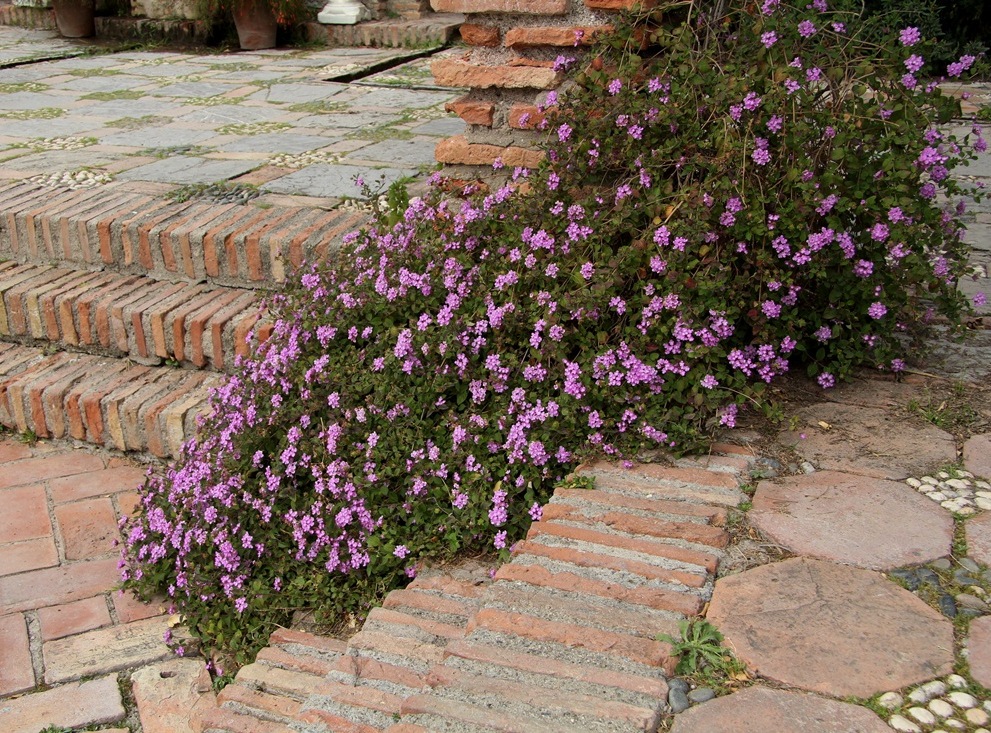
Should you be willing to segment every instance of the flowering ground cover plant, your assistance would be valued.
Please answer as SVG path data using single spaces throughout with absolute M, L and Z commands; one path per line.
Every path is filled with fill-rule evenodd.
M 948 171 L 985 146 L 977 131 L 958 141 L 936 128 L 958 112 L 957 104 L 917 77 L 925 45 L 913 27 L 883 48 L 858 40 L 852 16 L 830 13 L 821 0 L 800 8 L 769 0 L 760 5 L 733 3 L 719 16 L 705 15 L 706 3 L 666 3 L 629 25 L 582 63 L 562 57 L 557 64 L 574 69 L 566 97 L 547 99 L 548 162 L 537 171 L 516 170 L 504 185 L 447 198 L 437 192 L 347 239 L 337 263 L 326 269 L 308 268 L 270 306 L 277 325 L 271 338 L 213 397 L 213 413 L 174 469 L 144 487 L 143 514 L 125 525 L 125 586 L 144 592 L 165 589 L 196 635 L 244 658 L 297 609 L 314 609 L 329 621 L 365 612 L 378 595 L 413 575 L 424 559 L 495 547 L 503 553 L 540 514 L 540 504 L 581 457 L 594 453 L 630 458 L 647 449 L 690 451 L 721 425 L 733 427 L 740 407 L 759 402 L 764 385 L 798 364 L 827 388 L 861 364 L 899 371 L 904 333 L 938 313 L 957 324 L 969 308 L 954 286 L 967 269 L 956 198 L 961 192 Z

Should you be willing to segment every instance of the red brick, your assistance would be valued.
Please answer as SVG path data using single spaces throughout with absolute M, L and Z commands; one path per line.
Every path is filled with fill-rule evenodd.
M 205 232 L 202 238 L 202 245 L 204 253 L 205 268 L 208 275 L 212 277 L 217 277 L 222 274 L 231 274 L 236 276 L 236 265 L 233 274 L 228 271 L 226 258 L 221 251 L 226 234 L 236 228 L 238 224 L 251 216 L 253 211 L 247 207 L 231 205 L 232 209 L 228 212 L 229 216 L 218 217 L 217 223 Z
M 20 613 L 0 616 L 0 648 L 3 652 L 0 656 L 0 696 L 4 697 L 31 689 L 35 684 L 26 620 Z
M 78 477 L 57 479 L 50 482 L 50 490 L 53 501 L 58 504 L 81 499 L 132 491 L 144 481 L 146 469 L 139 466 L 119 466 L 119 467 L 97 470 Z
M 64 371 L 60 379 L 44 390 L 42 394 L 45 416 L 45 421 L 52 435 L 57 438 L 65 437 L 69 431 L 69 426 L 66 419 L 70 413 L 68 405 L 68 396 L 73 387 L 79 383 L 92 378 L 94 366 L 99 363 L 97 359 L 90 357 L 83 357 L 78 360 L 74 369 Z
M 98 311 L 105 312 L 109 302 L 116 298 L 122 298 L 144 286 L 145 278 L 134 276 L 129 276 L 124 278 L 115 278 L 109 281 L 105 286 L 97 287 L 80 295 L 77 300 L 74 307 L 76 314 L 78 326 L 78 339 L 81 344 L 95 344 L 100 342 L 100 335 L 96 327 Z M 104 323 L 104 332 L 109 340 L 107 327 Z
M 549 696 L 547 690 L 532 687 L 524 682 L 472 674 L 465 671 L 444 666 L 439 666 L 430 671 L 430 687 L 450 687 L 483 698 L 500 698 L 517 706 L 528 706 L 538 716 L 573 716 L 610 721 L 631 730 L 651 730 L 656 723 L 655 712 L 652 708 L 639 707 L 631 704 L 556 689 Z
M 70 388 L 64 399 L 65 410 L 68 423 L 68 432 L 71 437 L 81 440 L 86 439 L 87 423 L 84 405 L 81 400 L 86 394 L 104 384 L 110 383 L 128 370 L 127 364 L 123 362 L 115 362 L 104 367 L 101 374 L 95 380 L 85 379 Z
M 278 647 L 268 646 L 258 652 L 255 661 L 265 663 L 266 665 L 323 677 L 335 669 L 336 660 L 331 660 L 322 657 L 304 654 L 296 654 L 288 652 Z
M 64 545 L 65 556 L 67 560 L 83 560 L 115 552 L 114 541 L 119 539 L 116 522 L 116 516 L 109 498 L 94 498 L 61 505 L 55 507 L 55 514 Z
M 99 595 L 90 598 L 59 605 L 42 608 L 37 611 L 43 641 L 48 641 L 106 626 L 112 623 L 105 596 Z
M 467 44 L 472 46 L 493 47 L 497 47 L 500 42 L 500 31 L 498 27 L 490 25 L 483 25 L 471 23 L 463 23 L 460 27 L 461 39 Z
M 118 518 L 125 517 L 133 517 L 140 511 L 141 503 L 141 494 L 137 491 L 132 491 L 115 495 L 116 502 L 118 507 Z
M 83 451 L 71 451 L 59 455 L 39 457 L 18 461 L 4 467 L 4 471 L 0 473 L 0 488 L 25 484 L 102 469 L 104 464 L 101 457 Z
M 597 668 L 593 666 L 560 661 L 541 655 L 533 655 L 465 640 L 452 641 L 445 649 L 445 657 L 456 657 L 485 664 L 506 667 L 532 673 L 621 689 L 662 699 L 666 699 L 668 688 L 664 679 L 653 679 L 638 675 Z
M 174 236 L 177 230 L 188 228 L 190 222 L 197 220 L 203 209 L 201 205 L 193 204 L 181 211 L 179 215 L 166 222 L 162 226 L 153 228 L 149 233 L 149 246 L 158 248 L 165 268 L 171 272 L 180 272 L 179 259 L 183 260 L 183 274 L 190 278 L 195 277 L 192 267 L 191 258 L 184 258 L 181 253 L 177 253 L 175 245 L 179 244 L 178 237 Z M 189 271 L 184 271 L 188 265 Z M 156 230 L 160 230 L 156 235 Z
M 358 723 L 342 718 L 327 711 L 313 708 L 302 712 L 298 717 L 299 722 L 322 724 L 328 730 L 338 733 L 379 733 L 380 729 L 378 728 Z
M 412 589 L 396 590 L 389 593 L 383 601 L 383 607 L 389 609 L 411 608 L 432 613 L 445 614 L 468 617 L 477 609 L 478 604 Z
M 515 89 L 554 89 L 563 81 L 563 74 L 546 66 L 516 65 L 483 66 L 456 59 L 442 59 L 432 63 L 431 71 L 437 84 L 442 86 L 465 87 L 476 89 L 500 88 Z
M 73 206 L 65 208 L 59 213 L 60 225 L 59 231 L 62 248 L 67 260 L 74 260 L 88 264 L 92 262 L 90 248 L 84 232 L 84 236 L 80 237 L 78 224 L 79 217 L 106 203 L 102 190 L 83 190 L 87 192 L 84 197 L 80 197 Z
M 134 383 L 147 378 L 151 371 L 148 367 L 138 367 L 128 369 L 122 373 L 116 374 L 106 382 L 94 386 L 83 393 L 79 401 L 86 433 L 85 437 L 89 442 L 100 443 L 109 442 L 109 436 L 107 432 L 103 414 L 103 402 L 109 395 L 113 395 L 122 389 L 133 388 Z
M 336 219 L 334 216 L 328 216 L 328 212 L 317 209 L 311 211 L 297 223 L 297 232 L 291 236 L 285 246 L 285 250 L 282 255 L 292 267 L 300 267 L 304 261 L 303 245 L 307 240 L 316 235 L 322 230 L 331 226 Z
M 631 469 L 620 468 L 614 464 L 600 460 L 580 470 L 580 472 L 600 475 L 604 478 L 620 476 L 633 480 L 645 481 L 651 479 L 695 486 L 728 489 L 737 489 L 739 485 L 737 480 L 728 474 L 695 468 L 682 468 L 650 463 L 635 464 Z
M 509 124 L 513 129 L 530 130 L 540 128 L 546 117 L 536 105 L 516 103 L 510 107 L 508 119 Z
M 227 204 L 223 206 L 207 206 L 200 210 L 199 217 L 188 217 L 184 223 L 176 227 L 172 234 L 173 239 L 177 240 L 182 263 L 182 270 L 188 277 L 193 278 L 198 276 L 201 270 L 206 274 L 215 278 L 219 273 L 219 267 L 216 258 L 216 250 L 212 249 L 210 257 L 203 246 L 203 233 L 213 222 L 224 218 L 237 204 Z M 194 256 L 194 252 L 202 256 L 202 260 Z
M 136 350 L 138 355 L 144 358 L 149 357 L 154 352 L 153 335 L 150 330 L 146 331 L 144 326 L 146 314 L 149 310 L 163 301 L 171 299 L 186 291 L 187 285 L 180 283 L 163 284 L 140 300 L 133 301 L 122 309 L 121 322 L 115 322 L 115 328 L 120 328 L 118 335 L 118 343 L 126 343 L 129 351 L 130 347 Z M 133 335 L 133 345 L 132 347 L 128 331 Z M 126 328 L 129 321 L 130 329 Z
M 127 449 L 127 440 L 124 433 L 123 418 L 123 410 L 125 401 L 140 391 L 167 377 L 167 371 L 150 371 L 131 384 L 123 386 L 109 394 L 102 400 L 100 405 L 103 418 L 104 433 L 102 442 L 106 445 L 112 445 L 122 451 Z M 157 391 L 157 387 L 152 387 L 150 391 Z
M 265 237 L 278 230 L 288 221 L 300 215 L 302 209 L 296 208 L 288 208 L 280 214 L 275 216 L 271 215 L 261 220 L 260 226 L 244 235 L 242 248 L 245 253 L 248 280 L 259 282 L 266 279 L 266 269 L 261 248 L 261 243 Z M 270 265 L 267 269 L 271 269 Z
M 55 356 L 47 365 L 44 370 L 37 373 L 29 380 L 23 380 L 18 384 L 9 385 L 8 400 L 13 411 L 19 428 L 24 429 L 32 428 L 39 437 L 51 437 L 46 424 L 40 391 L 58 381 L 66 370 L 74 370 L 80 357 L 63 353 Z M 16 400 L 17 405 L 12 404 Z
M 208 290 L 209 286 L 205 285 L 190 285 L 172 297 L 155 303 L 145 315 L 149 323 L 148 325 L 154 346 L 154 353 L 161 358 L 172 358 L 174 354 L 170 347 L 166 324 L 172 311 L 181 307 Z
M 168 321 L 171 328 L 172 342 L 172 351 L 177 361 L 183 361 L 191 355 L 186 347 L 187 330 L 186 325 L 186 318 L 199 309 L 212 303 L 217 297 L 216 291 L 207 289 L 181 307 L 169 313 Z
M 208 361 L 204 343 L 204 334 L 207 322 L 217 313 L 237 299 L 243 294 L 237 290 L 222 291 L 216 291 L 213 301 L 190 315 L 188 324 L 190 347 L 189 360 L 198 367 L 205 367 Z
M 526 26 L 514 28 L 506 32 L 503 43 L 506 47 L 523 48 L 541 46 L 570 47 L 593 45 L 601 35 L 611 32 L 613 27 L 609 25 L 592 26 Z
M 269 639 L 269 645 L 278 645 L 291 644 L 303 646 L 320 652 L 332 654 L 344 654 L 347 650 L 347 643 L 339 639 L 315 635 L 295 629 L 281 627 L 273 631 Z
M 397 648 L 396 637 L 390 633 L 371 630 L 364 628 L 349 640 L 349 646 L 351 650 L 369 650 L 378 653 L 383 653 L 409 661 L 411 667 L 427 667 L 431 665 L 441 663 L 443 659 L 443 647 L 432 643 L 412 638 L 404 638 L 401 649 Z
M 295 733 L 294 729 L 284 724 L 260 719 L 252 716 L 240 714 L 220 707 L 206 710 L 200 721 L 200 730 L 206 733 L 211 733 L 215 731 L 227 731 L 239 733 Z
M 115 292 L 112 297 L 107 297 L 96 303 L 95 326 L 97 340 L 100 345 L 109 348 L 115 348 L 120 351 L 126 353 L 127 347 L 127 340 L 122 323 L 124 307 L 143 298 L 147 297 L 149 293 L 155 290 L 156 282 L 146 278 L 142 278 L 127 288 L 127 293 Z
M 267 717 L 271 716 L 293 718 L 299 714 L 302 704 L 297 701 L 257 691 L 251 690 L 236 684 L 229 684 L 217 696 L 217 703 L 223 705 L 228 702 L 241 708 L 248 708 L 265 714 L 257 717 Z
M 724 524 L 727 516 L 727 510 L 723 507 L 717 507 L 680 501 L 634 497 L 592 489 L 575 489 L 557 488 L 554 493 L 554 498 L 568 504 L 583 503 L 606 505 L 611 508 L 624 508 L 677 516 L 701 517 L 716 525 Z
M 673 673 L 676 660 L 672 659 L 670 646 L 665 643 L 619 633 L 591 628 L 586 626 L 544 620 L 524 614 L 489 608 L 484 608 L 479 611 L 469 623 L 468 632 L 479 629 L 546 642 L 551 642 L 595 652 L 614 654 L 646 665 L 663 667 L 668 674 Z
M 27 445 L 6 440 L 0 439 L 0 463 L 5 463 L 30 457 L 32 454 L 31 450 Z
M 0 577 L 0 614 L 40 608 L 90 597 L 108 590 L 119 582 L 120 578 L 116 557 L 66 564 L 57 567 L 35 570 L 17 575 Z
M 577 550 L 565 547 L 556 547 L 527 541 L 523 541 L 516 544 L 516 555 L 532 555 L 589 568 L 603 568 L 638 575 L 646 579 L 672 583 L 677 583 L 693 588 L 703 587 L 708 575 L 702 568 L 694 572 L 669 569 L 663 567 L 611 555 Z
M 209 321 L 210 332 L 210 352 L 208 356 L 214 369 L 223 370 L 229 361 L 225 356 L 226 347 L 224 338 L 226 332 L 229 336 L 231 329 L 227 326 L 238 316 L 243 315 L 246 311 L 257 312 L 259 306 L 257 302 L 258 296 L 254 293 L 243 293 L 229 305 L 217 312 Z M 234 359 L 230 359 L 231 364 Z
M 335 662 L 335 668 L 344 674 L 365 680 L 383 681 L 413 689 L 422 689 L 426 684 L 426 679 L 424 674 L 410 668 L 382 662 L 370 657 L 362 656 L 345 655 Z
M 148 451 L 159 457 L 165 457 L 169 455 L 168 441 L 165 428 L 160 419 L 161 414 L 175 402 L 183 400 L 186 396 L 181 390 L 171 390 L 158 400 L 146 406 L 143 419 L 144 429 Z
M 0 544 L 0 575 L 11 575 L 22 572 L 55 566 L 59 562 L 57 550 L 53 539 L 51 535 L 7 544 Z
M 123 257 L 123 265 L 128 266 L 142 263 L 142 258 L 140 254 L 140 228 L 149 221 L 157 221 L 161 218 L 167 216 L 174 210 L 172 202 L 162 199 L 152 199 L 147 205 L 133 211 L 132 216 L 119 220 L 119 233 Z M 145 254 L 150 265 L 150 251 Z
M 57 303 L 61 303 L 67 293 L 79 292 L 85 288 L 91 287 L 93 283 L 100 280 L 105 276 L 101 273 L 87 272 L 77 272 L 75 277 L 65 282 L 57 288 L 49 289 L 38 297 L 39 320 L 43 326 L 43 333 L 36 334 L 36 338 L 46 338 L 51 341 L 60 341 L 61 335 L 59 313 Z
M 82 248 L 87 254 L 87 262 L 94 264 L 102 262 L 102 257 L 98 227 L 99 221 L 113 211 L 121 209 L 123 203 L 119 192 L 114 195 L 96 203 L 86 211 L 81 213 L 75 223 L 78 235 Z M 124 200 L 131 200 L 134 196 L 128 195 Z
M 431 0 L 431 6 L 435 12 L 448 13 L 505 13 L 543 15 L 564 15 L 568 9 L 568 0 Z
M 536 168 L 546 155 L 543 151 L 511 146 L 506 147 L 487 144 L 469 143 L 464 136 L 455 136 L 441 141 L 435 148 L 435 157 L 438 162 L 448 164 L 479 165 L 491 165 L 497 160 L 501 160 L 505 166 L 514 167 Z
M 564 504 L 553 503 L 543 507 L 543 521 L 558 520 L 565 520 L 588 523 L 592 522 L 604 524 L 612 529 L 631 534 L 650 536 L 668 539 L 675 539 L 722 548 L 728 544 L 729 537 L 724 530 L 704 524 L 692 522 L 673 522 L 616 512 L 610 512 L 603 508 L 598 510 L 592 509 L 584 511 L 576 507 Z
M 698 596 L 645 586 L 632 588 L 616 583 L 611 583 L 585 578 L 575 574 L 566 572 L 552 572 L 539 566 L 516 563 L 510 563 L 500 568 L 495 579 L 524 582 L 539 586 L 568 592 L 583 593 L 662 610 L 666 610 L 688 615 L 698 614 L 702 606 L 702 599 Z
M 480 598 L 489 583 L 476 581 L 462 581 L 444 574 L 439 573 L 431 575 L 419 575 L 407 588 L 411 590 L 433 590 L 450 596 L 462 596 L 466 598 Z
M 119 623 L 125 624 L 162 615 L 168 610 L 168 602 L 161 601 L 144 602 L 136 598 L 129 591 L 112 591 L 111 598 Z
M 31 279 L 25 280 L 4 292 L 8 325 L 11 333 L 17 335 L 28 335 L 28 325 L 25 300 L 28 293 L 49 283 L 64 277 L 66 271 L 59 269 L 48 269 L 38 271 Z
M 408 626 L 424 631 L 434 636 L 448 639 L 461 638 L 464 634 L 463 627 L 436 621 L 381 607 L 373 609 L 368 615 L 367 620 L 397 626 Z
M 12 327 L 9 319 L 7 301 L 9 292 L 18 285 L 28 282 L 49 270 L 49 268 L 30 265 L 22 265 L 4 272 L 3 279 L 0 283 L 0 334 L 7 335 L 23 335 L 19 332 L 11 331 Z
M 531 539 L 544 535 L 572 539 L 619 549 L 632 551 L 693 564 L 704 568 L 709 572 L 714 572 L 719 561 L 715 555 L 649 539 L 625 537 L 621 535 L 599 532 L 594 530 L 551 522 L 542 521 L 532 525 L 526 539 Z
M 445 104 L 445 110 L 454 113 L 469 124 L 492 127 L 494 119 L 495 104 L 479 101 L 473 101 L 466 98 L 462 98 Z
M 402 697 L 370 687 L 359 687 L 327 680 L 323 680 L 310 692 L 315 695 L 325 696 L 342 705 L 347 705 L 374 710 L 390 715 L 399 714 L 403 701 Z
M 140 196 L 135 198 L 127 199 L 119 206 L 98 221 L 96 225 L 102 261 L 106 264 L 123 264 L 127 258 L 123 250 L 122 240 L 127 223 L 135 217 L 139 217 L 144 210 L 155 208 L 159 205 L 158 201 L 147 196 Z M 122 261 L 117 261 L 117 253 Z
M 110 273 L 94 273 L 94 277 L 78 284 L 74 287 L 56 296 L 53 302 L 53 306 L 58 324 L 58 330 L 61 340 L 72 345 L 79 345 L 79 339 L 75 316 L 76 303 L 79 297 L 88 292 L 105 287 L 115 280 L 115 276 Z
M 239 219 L 234 228 L 223 237 L 224 255 L 221 264 L 222 272 L 238 278 L 247 277 L 247 268 L 245 260 L 245 254 L 238 246 L 243 243 L 245 235 L 264 222 L 272 215 L 267 210 L 253 211 L 251 216 Z
M 145 218 L 135 228 L 138 250 L 138 262 L 149 271 L 155 268 L 159 263 L 167 270 L 173 273 L 176 269 L 175 259 L 170 246 L 165 246 L 166 241 L 161 238 L 159 232 L 171 222 L 184 216 L 187 209 L 186 205 L 177 206 L 169 202 L 169 206 L 163 206 L 152 215 Z

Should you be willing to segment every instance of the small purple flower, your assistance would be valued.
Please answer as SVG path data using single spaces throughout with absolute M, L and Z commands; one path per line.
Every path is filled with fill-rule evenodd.
M 979 307 L 983 306 L 987 304 L 987 295 L 983 292 L 977 292 L 973 297 L 973 303 L 975 307 Z
M 397 545 L 394 550 L 393 553 L 395 557 L 402 559 L 408 556 L 410 550 L 404 545 Z
M 827 389 L 832 388 L 835 384 L 835 377 L 831 373 L 827 372 L 823 372 L 818 376 L 817 381 L 823 389 Z
M 778 40 L 777 34 L 773 31 L 762 33 L 761 37 L 761 41 L 766 48 L 772 47 Z
M 593 263 L 587 262 L 581 266 L 580 271 L 581 275 L 585 280 L 589 280 L 593 277 L 595 270 Z
M 571 137 L 572 133 L 572 127 L 566 123 L 562 123 L 559 127 L 557 131 L 558 137 L 560 142 L 565 142 Z
M 798 33 L 804 38 L 808 38 L 815 34 L 817 30 L 812 21 L 804 20 L 798 24 Z
M 623 85 L 621 79 L 614 79 L 609 83 L 608 87 L 608 91 L 610 95 L 614 96 L 620 92 Z
M 719 383 L 717 379 L 711 374 L 706 374 L 700 382 L 701 386 L 707 389 L 712 389 L 716 387 Z
M 914 54 L 904 61 L 904 64 L 908 71 L 914 73 L 919 71 L 924 65 L 924 60 L 920 55 Z
M 888 309 L 883 303 L 876 301 L 869 306 L 868 311 L 869 316 L 874 319 L 879 319 L 883 317 L 887 314 Z
M 900 32 L 899 37 L 903 46 L 909 47 L 914 45 L 921 40 L 921 33 L 917 27 L 907 27 Z

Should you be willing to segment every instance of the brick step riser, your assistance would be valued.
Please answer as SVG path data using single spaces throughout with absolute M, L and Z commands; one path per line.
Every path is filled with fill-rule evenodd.
M 184 441 L 195 434 L 197 416 L 207 413 L 208 388 L 220 384 L 221 375 L 186 370 L 128 365 L 125 361 L 64 352 L 49 356 L 36 349 L 0 342 L 0 424 L 17 431 L 28 432 L 43 438 L 71 438 L 123 451 L 150 453 L 161 458 L 176 457 Z
M 323 262 L 333 257 L 344 234 L 361 226 L 367 218 L 366 214 L 297 207 L 273 207 L 266 209 L 250 205 L 218 205 L 194 201 L 179 203 L 130 192 L 116 184 L 80 191 L 48 188 L 31 184 L 18 184 L 0 190 L 0 257 L 21 263 L 48 264 L 87 270 L 106 269 L 129 275 L 151 276 L 158 280 L 250 288 L 266 288 L 284 282 L 293 269 L 307 262 Z
M 230 370 L 237 356 L 248 355 L 248 336 L 253 331 L 260 341 L 268 337 L 272 325 L 262 317 L 260 294 L 250 290 L 158 281 L 151 278 L 0 262 L 0 338 L 27 344 L 46 345 L 108 357 L 125 358 L 144 365 L 159 365 L 170 361 L 188 367 Z

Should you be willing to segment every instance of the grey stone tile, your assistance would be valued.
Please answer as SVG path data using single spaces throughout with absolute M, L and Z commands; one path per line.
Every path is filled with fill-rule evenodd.
M 72 171 L 82 168 L 94 168 L 102 166 L 120 159 L 125 156 L 119 153 L 102 152 L 84 149 L 75 150 L 60 150 L 35 153 L 17 158 L 15 163 L 10 165 L 18 170 L 35 171 L 45 173 L 52 173 L 58 171 Z
M 181 63 L 163 63 L 159 64 L 143 64 L 132 66 L 127 68 L 126 73 L 134 76 L 173 79 L 197 73 L 201 73 L 204 69 L 193 64 Z
M 435 141 L 431 139 L 412 139 L 410 140 L 387 140 L 364 147 L 346 156 L 347 161 L 357 159 L 414 167 L 424 165 L 431 165 L 435 163 L 434 151 Z
M 0 73 L 0 78 L 2 82 L 11 84 L 29 82 L 40 82 L 53 76 L 52 70 L 46 65 L 39 66 L 28 66 L 4 69 Z
M 339 112 L 307 116 L 297 121 L 293 124 L 298 127 L 316 127 L 328 129 L 337 129 L 350 130 L 379 127 L 396 121 L 401 118 L 397 115 L 379 112 L 357 111 L 343 111 Z
M 144 148 L 169 148 L 177 146 L 192 145 L 203 142 L 216 136 L 215 132 L 207 130 L 192 130 L 163 127 L 153 127 L 146 129 L 141 129 L 114 133 L 105 135 L 100 138 L 100 144 L 130 146 Z
M 45 138 L 50 137 L 81 136 L 103 127 L 99 121 L 73 117 L 60 117 L 49 119 L 34 119 L 22 122 L 21 125 L 29 123 L 30 127 L 19 127 L 16 133 L 26 137 L 28 132 L 33 137 Z M 9 120 L 4 120 L 1 124 L 6 124 Z
M 245 136 L 238 140 L 222 145 L 218 149 L 223 152 L 292 153 L 300 153 L 324 147 L 336 142 L 336 138 L 285 133 L 268 133 L 264 134 Z
M 331 83 L 287 83 L 283 84 L 274 84 L 267 89 L 251 95 L 251 99 L 260 100 L 272 103 L 291 103 L 296 104 L 323 100 L 328 99 L 347 89 L 347 85 Z
M 0 95 L 0 110 L 31 110 L 63 106 L 67 98 L 51 94 L 36 92 L 16 92 Z
M 252 107 L 232 105 L 218 105 L 198 109 L 182 116 L 178 119 L 185 122 L 194 122 L 209 123 L 221 125 L 240 123 L 286 121 L 287 113 L 281 110 L 261 107 Z
M 459 118 L 444 118 L 442 119 L 432 120 L 412 128 L 413 133 L 425 135 L 449 136 L 458 135 L 464 133 L 466 126 L 465 122 Z
M 416 90 L 394 89 L 374 89 L 354 99 L 352 103 L 355 107 L 376 107 L 394 109 L 425 108 L 443 104 L 455 96 L 447 92 L 437 92 Z
M 182 82 L 153 90 L 148 93 L 154 96 L 162 96 L 182 98 L 203 98 L 219 96 L 237 89 L 239 85 L 210 82 Z
M 211 160 L 193 157 L 175 156 L 129 170 L 117 175 L 120 180 L 137 180 L 184 184 L 211 183 L 235 177 L 247 172 L 258 165 L 253 161 L 239 161 Z
M 83 77 L 55 84 L 53 88 L 62 89 L 85 94 L 95 92 L 110 92 L 125 91 L 148 85 L 149 80 L 122 74 L 118 75 Z
M 369 182 L 377 180 L 380 175 L 384 175 L 386 185 L 402 177 L 415 175 L 416 171 L 387 168 L 376 170 L 370 170 L 366 167 L 343 165 L 321 164 L 311 166 L 274 180 L 264 185 L 261 189 L 268 192 L 326 197 L 360 197 L 360 188 L 354 184 L 354 176 L 361 175 Z
M 175 103 L 147 98 L 123 99 L 103 101 L 93 101 L 84 107 L 73 110 L 73 115 L 102 118 L 113 120 L 128 117 L 136 118 L 151 115 L 169 115 L 174 114 L 178 107 Z

